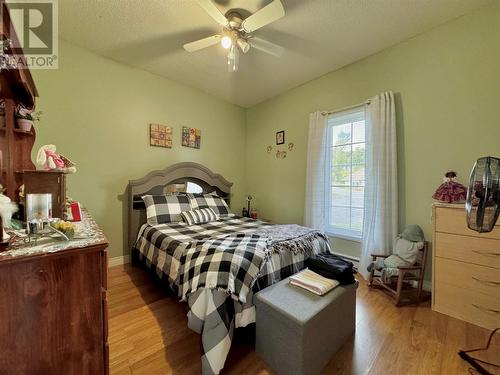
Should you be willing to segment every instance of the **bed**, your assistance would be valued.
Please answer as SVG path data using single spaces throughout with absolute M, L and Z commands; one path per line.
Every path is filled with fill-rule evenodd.
M 253 294 L 303 269 L 305 259 L 312 254 L 330 251 L 327 238 L 320 232 L 296 225 L 273 225 L 263 221 L 231 215 L 221 216 L 218 220 L 200 224 L 189 225 L 182 222 L 171 222 L 154 225 L 146 223 L 145 205 L 141 197 L 145 195 L 180 194 L 190 194 L 185 187 L 190 185 L 203 194 L 215 194 L 230 204 L 232 184 L 220 175 L 197 163 L 178 163 L 163 170 L 152 172 L 140 179 L 130 181 L 128 186 L 129 204 L 128 237 L 133 259 L 154 272 L 157 278 L 168 281 L 168 286 L 189 306 L 188 326 L 201 335 L 203 354 L 201 359 L 203 374 L 217 374 L 221 371 L 230 348 L 235 329 L 255 322 Z

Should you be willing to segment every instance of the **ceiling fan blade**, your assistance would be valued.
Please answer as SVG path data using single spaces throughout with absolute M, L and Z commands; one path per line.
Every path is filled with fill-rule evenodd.
M 221 38 L 221 35 L 214 35 L 209 37 L 192 42 L 184 44 L 184 49 L 189 52 L 194 52 L 214 45 L 220 42 Z
M 228 22 L 226 18 L 219 10 L 211 0 L 197 0 L 198 4 L 219 24 L 223 26 L 226 26 Z
M 277 20 L 281 18 L 285 15 L 285 11 L 283 6 L 280 0 L 275 0 L 247 18 L 242 22 L 242 27 L 244 31 L 248 33 L 252 32 Z
M 279 57 L 283 54 L 285 48 L 276 44 L 270 42 L 256 37 L 251 37 L 253 38 L 248 39 L 249 44 L 253 47 L 263 52 Z

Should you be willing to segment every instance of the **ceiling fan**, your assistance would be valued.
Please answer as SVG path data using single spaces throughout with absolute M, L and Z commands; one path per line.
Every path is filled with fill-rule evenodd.
M 284 8 L 280 0 L 275 0 L 253 14 L 245 18 L 237 10 L 231 9 L 224 16 L 211 0 L 197 0 L 198 4 L 222 27 L 222 33 L 185 44 L 184 49 L 189 52 L 194 52 L 220 43 L 224 49 L 228 49 L 227 62 L 229 71 L 234 72 L 238 70 L 239 60 L 239 52 L 247 53 L 251 47 L 266 53 L 279 57 L 284 52 L 284 48 L 278 45 L 254 36 L 252 33 L 257 30 L 283 17 L 285 14 Z

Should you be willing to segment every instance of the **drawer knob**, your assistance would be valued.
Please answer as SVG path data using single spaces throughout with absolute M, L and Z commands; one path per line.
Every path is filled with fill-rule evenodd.
M 477 305 L 478 304 L 472 304 L 472 306 L 482 311 L 496 314 L 500 314 L 500 311 L 498 310 L 496 310 Z
M 488 256 L 499 256 L 500 258 L 500 253 L 490 252 L 484 252 L 476 250 L 473 250 L 471 251 L 477 254 Z
M 472 280 L 473 279 L 478 282 L 486 285 L 491 286 L 497 287 L 500 286 L 500 282 L 491 281 L 487 280 L 483 280 L 479 278 L 472 276 Z

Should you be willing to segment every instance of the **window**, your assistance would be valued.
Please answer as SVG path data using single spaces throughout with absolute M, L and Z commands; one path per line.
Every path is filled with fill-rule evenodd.
M 365 117 L 364 106 L 346 111 L 338 112 L 330 115 L 328 119 L 328 147 L 326 189 L 327 195 L 326 199 L 327 209 L 327 226 L 326 231 L 331 235 L 354 240 L 360 240 L 362 236 L 364 208 L 365 174 Z

